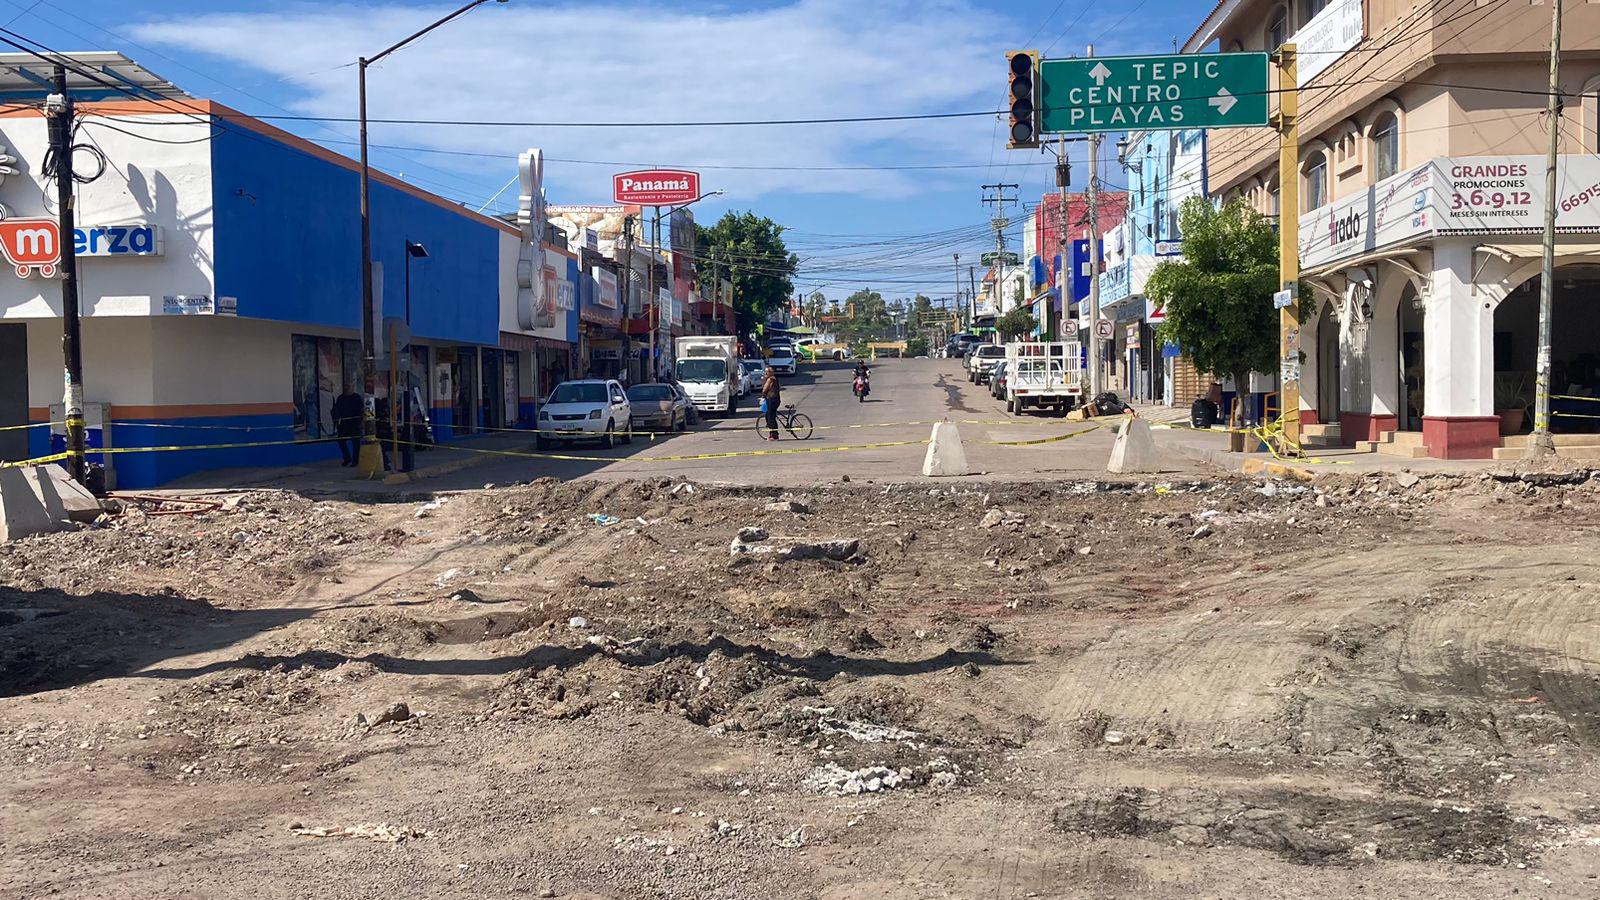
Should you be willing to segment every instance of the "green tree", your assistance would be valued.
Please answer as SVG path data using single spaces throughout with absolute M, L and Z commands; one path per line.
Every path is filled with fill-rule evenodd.
M 1025 306 L 1017 306 L 1007 312 L 996 320 L 995 329 L 1004 338 L 1011 338 L 1031 336 L 1037 327 L 1037 322 L 1029 307 Z
M 1250 371 L 1276 372 L 1279 358 L 1279 316 L 1270 299 L 1280 284 L 1278 235 L 1268 220 L 1238 199 L 1219 207 L 1194 196 L 1179 209 L 1184 253 L 1182 260 L 1159 263 L 1147 281 L 1145 294 L 1163 306 L 1165 319 L 1158 332 L 1161 340 L 1175 344 L 1201 371 L 1231 376 L 1236 386 L 1247 388 Z M 1308 315 L 1311 307 L 1309 290 L 1301 290 L 1301 316 Z M 1239 409 L 1236 405 L 1232 419 L 1237 428 Z
M 734 304 L 740 333 L 748 333 L 774 311 L 785 307 L 794 292 L 792 278 L 798 266 L 798 257 L 788 251 L 782 236 L 784 228 L 766 217 L 758 217 L 753 212 L 736 213 L 729 211 L 712 227 L 697 226 L 697 258 L 714 262 L 720 270 L 729 272 L 734 285 Z
M 871 340 L 882 336 L 887 333 L 891 326 L 888 305 L 880 293 L 869 289 L 860 289 L 850 295 L 845 302 L 846 309 L 850 311 L 850 317 L 841 331 L 852 342 Z
M 930 298 L 925 295 L 919 294 L 913 298 L 911 310 L 911 319 L 908 325 L 908 331 L 915 332 L 937 325 L 939 317 Z

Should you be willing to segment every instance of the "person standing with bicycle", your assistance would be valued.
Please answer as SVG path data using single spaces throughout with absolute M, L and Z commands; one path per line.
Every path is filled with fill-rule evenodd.
M 767 439 L 774 441 L 778 440 L 778 425 L 777 416 L 781 401 L 781 388 L 776 371 L 769 367 L 766 371 L 761 390 L 762 401 L 769 435 Z

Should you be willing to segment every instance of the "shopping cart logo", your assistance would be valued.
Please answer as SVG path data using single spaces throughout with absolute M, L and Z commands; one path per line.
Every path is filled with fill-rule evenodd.
M 37 218 L 12 218 L 0 220 L 0 251 L 14 268 L 19 277 L 27 278 L 36 270 L 45 277 L 52 277 L 56 274 L 61 256 L 60 228 L 56 220 Z

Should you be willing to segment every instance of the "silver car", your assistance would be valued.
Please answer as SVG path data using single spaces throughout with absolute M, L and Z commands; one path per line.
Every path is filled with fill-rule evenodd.
M 631 421 L 633 428 L 642 431 L 677 432 L 686 430 L 688 425 L 688 404 L 685 397 L 674 385 L 663 383 L 647 383 L 630 386 L 626 392 L 631 410 Z

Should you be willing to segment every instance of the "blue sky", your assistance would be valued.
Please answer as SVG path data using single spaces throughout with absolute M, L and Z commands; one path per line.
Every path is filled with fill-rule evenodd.
M 790 0 L 759 3 L 510 1 L 481 7 L 388 59 L 369 74 L 369 109 L 373 117 L 575 122 L 813 118 L 998 109 L 1004 93 L 1004 49 L 1035 48 L 1053 57 L 1080 55 L 1091 41 L 1099 54 L 1166 52 L 1189 33 L 1210 4 L 1172 0 L 1095 4 L 1082 0 Z M 426 189 L 496 211 L 515 207 L 514 187 L 494 197 L 514 174 L 516 153 L 531 146 L 545 150 L 547 191 L 551 203 L 608 203 L 609 175 L 638 163 L 698 167 L 704 187 L 728 192 L 696 207 L 702 222 L 728 209 L 752 209 L 790 227 L 788 241 L 803 260 L 799 287 L 838 298 L 867 285 L 889 296 L 950 293 L 955 251 L 966 261 L 992 246 L 980 183 L 1020 182 L 1022 199 L 1034 202 L 1054 184 L 1048 156 L 1004 149 L 1005 124 L 988 116 L 933 121 L 745 128 L 573 128 L 376 126 L 371 143 L 414 150 L 374 150 L 374 163 Z M 267 0 L 0 0 L 0 24 L 57 50 L 118 49 L 194 94 L 251 113 L 350 116 L 356 109 L 354 58 L 379 50 L 459 5 L 361 0 L 344 3 L 286 3 Z M 354 125 L 276 122 L 300 135 L 354 156 Z M 1075 190 L 1084 184 L 1083 144 L 1072 145 Z M 1112 166 L 1103 177 L 1120 184 L 1123 174 Z M 889 170 L 885 166 L 969 167 Z

